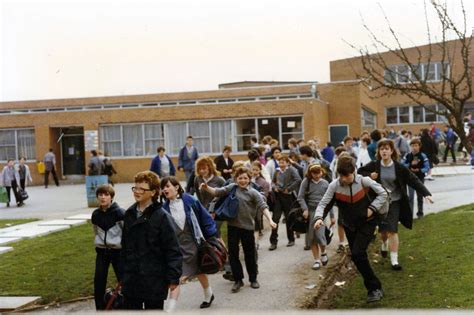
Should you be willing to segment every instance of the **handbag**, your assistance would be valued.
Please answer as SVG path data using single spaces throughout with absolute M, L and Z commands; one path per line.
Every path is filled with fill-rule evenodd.
M 226 197 L 222 199 L 222 198 L 216 203 L 214 213 L 215 211 L 216 219 L 221 220 L 229 220 L 233 219 L 237 216 L 239 201 L 236 196 L 237 185 L 235 185 Z
M 1 203 L 5 203 L 9 202 L 9 200 L 7 192 L 5 187 L 0 187 L 0 201 Z
M 105 310 L 109 310 L 124 309 L 124 298 L 121 292 L 122 286 L 123 285 L 119 282 L 115 288 L 116 289 L 110 288 L 108 288 L 104 296 L 104 301 L 106 305 Z
M 287 219 L 287 223 L 290 229 L 291 230 L 295 232 L 301 233 L 305 233 L 307 232 L 308 224 L 308 219 L 304 218 L 303 214 L 303 210 L 299 205 L 295 207 L 293 207 L 294 203 L 289 213 Z
M 19 190 L 19 194 L 20 196 L 22 201 L 28 199 L 29 197 L 27 192 L 26 191 L 26 190 L 21 189 Z
M 200 244 L 198 248 L 198 255 L 199 269 L 201 273 L 208 274 L 214 274 L 222 270 L 224 265 L 227 260 L 228 254 L 226 247 L 222 240 L 215 237 L 212 237 L 207 240 L 202 239 Z

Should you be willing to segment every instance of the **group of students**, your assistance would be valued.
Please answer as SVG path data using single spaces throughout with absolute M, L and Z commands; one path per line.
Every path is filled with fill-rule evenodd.
M 24 193 L 28 184 L 32 184 L 33 182 L 29 167 L 26 163 L 26 158 L 21 156 L 17 163 L 12 159 L 8 159 L 7 164 L 3 169 L 0 175 L 1 185 L 3 187 L 5 187 L 7 196 L 6 207 L 10 207 L 11 199 L 11 191 L 15 197 L 16 206 L 20 207 L 24 205 Z
M 383 257 L 390 255 L 392 270 L 402 270 L 398 258 L 398 221 L 411 230 L 413 217 L 407 190 L 407 186 L 432 202 L 430 194 L 416 173 L 426 173 L 426 157 L 417 152 L 418 141 L 411 141 L 412 152 L 407 155 L 403 163 L 398 161 L 398 153 L 393 140 L 383 138 L 377 141 L 375 160 L 358 167 L 355 158 L 346 149 L 338 151 L 331 165 L 307 145 L 293 146 L 293 159 L 283 153 L 277 144 L 269 149 L 265 162 L 261 161 L 262 152 L 255 148 L 248 152 L 249 161 L 232 161 L 230 147 L 226 146 L 222 155 L 213 160 L 209 156 L 196 159 L 192 185 L 196 196 L 188 194 L 171 171 L 171 160 L 165 173 L 152 161 L 153 170 L 137 173 L 132 189 L 135 202 L 126 212 L 113 202 L 114 192 L 111 186 L 102 186 L 96 189 L 100 207 L 94 211 L 92 218 L 96 234 L 96 248 L 97 254 L 95 282 L 96 307 L 101 310 L 105 307 L 103 299 L 109 263 L 113 265 L 118 279 L 122 283 L 126 309 L 162 309 L 166 298 L 168 310 L 172 311 L 176 306 L 181 284 L 194 277 L 198 278 L 203 290 L 202 308 L 210 307 L 215 298 L 207 276 L 199 271 L 198 248 L 202 240 L 220 236 L 222 221 L 216 220 L 213 212 L 217 199 L 234 193 L 239 202 L 236 217 L 227 221 L 227 243 L 230 263 L 223 277 L 234 282 L 230 292 L 237 293 L 244 285 L 244 275 L 239 253 L 241 242 L 250 287 L 258 290 L 258 239 L 263 228 L 263 216 L 267 219 L 272 230 L 270 237 L 270 251 L 278 248 L 278 226 L 282 217 L 286 218 L 296 201 L 303 210 L 303 216 L 309 220 L 305 241 L 305 249 L 311 250 L 314 260 L 312 268 L 317 270 L 328 263 L 325 229 L 326 216 L 330 213 L 329 228 L 336 224 L 333 206 L 338 208 L 338 225 L 347 238 L 352 259 L 363 277 L 368 293 L 367 302 L 379 301 L 383 296 L 381 283 L 372 270 L 367 255 L 367 249 L 377 225 L 381 233 L 382 243 L 381 252 Z M 289 247 L 295 245 L 295 234 L 287 223 L 286 231 Z M 163 166 L 164 149 L 159 149 L 157 158 Z M 384 207 L 389 209 L 385 217 Z

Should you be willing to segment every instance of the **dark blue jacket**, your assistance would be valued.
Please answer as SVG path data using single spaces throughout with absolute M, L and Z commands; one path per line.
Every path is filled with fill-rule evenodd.
M 188 150 L 186 145 L 179 151 L 178 164 L 178 168 L 182 168 L 186 171 L 193 171 L 195 167 L 195 163 L 199 156 L 198 153 L 197 149 L 195 146 L 190 159 L 188 156 Z
M 332 147 L 326 146 L 321 152 L 321 154 L 323 158 L 324 159 L 330 163 L 331 163 L 334 158 L 335 155 L 334 150 Z
M 192 222 L 191 215 L 191 211 L 194 211 L 195 214 L 199 223 L 200 228 L 205 239 L 212 237 L 217 235 L 217 228 L 215 222 L 210 215 L 207 209 L 205 209 L 199 201 L 195 199 L 190 195 L 186 193 L 184 193 L 181 198 L 183 201 L 186 218 L 186 222 L 191 229 L 195 237 L 196 235 L 195 228 Z M 164 203 L 163 208 L 166 212 L 170 213 L 170 209 L 169 200 Z
M 161 171 L 161 161 L 159 155 L 157 155 L 157 156 L 153 158 L 150 168 L 150 171 L 154 172 L 160 176 L 161 177 L 163 177 Z M 165 157 L 169 160 L 170 168 L 170 176 L 175 176 L 176 172 L 175 166 L 174 165 L 168 155 L 165 155 Z

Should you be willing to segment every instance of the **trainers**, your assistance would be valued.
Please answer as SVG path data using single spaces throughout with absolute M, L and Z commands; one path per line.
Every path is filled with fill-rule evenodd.
M 383 293 L 382 289 L 377 289 L 373 291 L 371 291 L 369 292 L 367 298 L 367 303 L 375 302 L 380 301 L 383 297 Z
M 321 261 L 323 266 L 326 266 L 328 263 L 329 259 L 327 253 L 323 253 L 322 255 L 321 253 Z
M 289 243 L 285 246 L 290 247 L 291 247 L 295 245 L 295 242 L 293 241 L 289 241 L 291 242 L 287 242 Z
M 318 261 L 317 261 L 313 264 L 312 269 L 315 270 L 319 270 L 321 267 L 321 263 Z
M 259 281 L 254 280 L 256 281 L 252 281 L 250 285 L 252 287 L 250 288 L 256 289 L 260 288 L 260 286 L 258 282 Z
M 237 281 L 236 281 L 232 287 L 231 292 L 234 293 L 238 292 L 240 289 L 240 288 L 244 286 L 243 281 L 241 280 Z
M 275 244 L 271 244 L 269 248 L 270 251 L 272 251 L 276 249 L 277 247 L 277 245 Z

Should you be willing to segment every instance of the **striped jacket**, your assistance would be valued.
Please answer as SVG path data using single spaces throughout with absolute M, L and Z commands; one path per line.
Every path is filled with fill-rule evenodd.
M 339 179 L 337 179 L 331 182 L 324 196 L 318 205 L 315 214 L 315 219 L 323 219 L 335 203 L 338 207 L 342 220 L 344 226 L 352 229 L 357 228 L 364 224 L 367 220 L 367 209 L 369 208 L 376 213 L 382 208 L 387 198 L 387 192 L 380 184 L 368 177 L 364 177 L 360 175 L 355 175 L 353 183 L 349 185 L 343 185 Z

